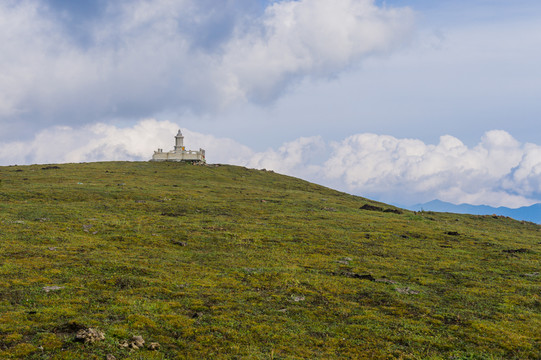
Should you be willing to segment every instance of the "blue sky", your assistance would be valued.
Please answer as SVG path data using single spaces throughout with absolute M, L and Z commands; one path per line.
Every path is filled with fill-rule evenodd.
M 0 151 L 1 165 L 99 160 L 147 160 L 155 147 L 168 148 L 173 129 L 180 127 L 192 135 L 193 147 L 206 147 L 209 160 L 269 168 L 357 194 L 395 203 L 416 203 L 437 198 L 445 201 L 518 207 L 541 201 L 541 66 L 541 2 L 518 0 L 429 1 L 417 0 L 290 0 L 272 1 L 234 0 L 134 1 L 0 0 Z

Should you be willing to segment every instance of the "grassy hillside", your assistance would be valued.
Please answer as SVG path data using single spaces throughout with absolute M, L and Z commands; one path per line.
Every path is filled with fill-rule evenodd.
M 539 359 L 541 355 L 540 226 L 501 217 L 403 212 L 384 205 L 271 172 L 228 166 L 198 166 L 170 163 L 107 163 L 0 167 L 0 358 L 36 359 L 134 359 Z M 89 328 L 104 336 L 93 342 L 84 336 Z M 147 343 L 135 350 L 132 339 L 137 334 Z

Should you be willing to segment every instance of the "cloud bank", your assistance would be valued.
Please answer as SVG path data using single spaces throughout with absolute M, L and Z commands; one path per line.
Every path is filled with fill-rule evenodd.
M 438 144 L 427 144 L 417 139 L 401 139 L 390 136 L 365 133 L 353 135 L 338 142 L 327 142 L 320 136 L 299 138 L 274 149 L 258 152 L 231 139 L 212 136 L 183 129 L 187 149 L 205 148 L 208 162 L 234 164 L 259 169 L 264 168 L 305 179 L 352 193 L 383 201 L 408 205 L 438 199 L 456 204 L 463 203 L 513 207 L 525 206 L 541 201 L 541 146 L 530 143 L 522 144 L 505 131 L 495 130 L 487 132 L 476 146 L 468 147 L 455 137 L 447 135 L 441 137 Z M 55 127 L 42 130 L 31 140 L 23 142 L 0 143 L 0 165 L 59 162 L 80 162 L 110 160 L 149 160 L 156 148 L 172 149 L 178 125 L 172 122 L 148 119 L 140 121 L 132 127 L 121 128 L 101 123 L 78 128 L 66 127 Z
M 105 2 L 101 11 L 75 29 L 69 13 L 57 11 L 46 2 L 37 0 L 0 1 L 0 135 L 30 124 L 37 128 L 53 125 L 82 124 L 114 118 L 139 118 L 165 111 L 209 112 L 243 101 L 260 103 L 274 100 L 291 84 L 302 78 L 325 78 L 341 72 L 368 56 L 392 51 L 401 45 L 412 32 L 413 14 L 408 8 L 389 8 L 375 5 L 374 0 L 287 0 L 270 2 L 266 8 L 260 9 L 253 1 L 149 0 L 124 0 Z

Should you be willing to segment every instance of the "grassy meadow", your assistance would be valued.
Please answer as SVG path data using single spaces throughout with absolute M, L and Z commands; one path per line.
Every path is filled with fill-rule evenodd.
M 413 359 L 541 359 L 541 226 L 501 217 L 406 211 L 272 172 L 232 166 L 197 166 L 179 163 L 107 162 L 95 163 L 0 167 L 0 359 Z M 102 332 L 105 338 L 94 342 L 78 340 L 77 332 L 91 328 Z M 137 334 L 147 343 L 138 349 L 120 346 Z

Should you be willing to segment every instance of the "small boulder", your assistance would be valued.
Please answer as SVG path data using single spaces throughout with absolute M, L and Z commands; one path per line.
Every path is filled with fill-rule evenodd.
M 527 253 L 531 252 L 531 250 L 524 248 L 520 248 L 518 249 L 514 249 L 502 250 L 502 252 L 514 254 L 512 253 Z
M 156 342 L 151 342 L 147 347 L 149 350 L 156 351 L 160 349 L 160 344 Z
M 105 339 L 104 333 L 92 328 L 87 328 L 89 329 L 81 329 L 77 332 L 76 337 L 76 341 L 78 341 L 86 343 L 93 343 L 97 341 L 100 341 Z
M 128 348 L 136 350 L 143 347 L 145 342 L 142 336 L 133 336 L 131 340 L 129 342 L 125 341 L 119 344 L 120 347 L 124 348 Z
M 132 339 L 132 344 L 133 344 L 138 347 L 143 347 L 145 342 L 142 336 L 133 336 Z
M 378 282 L 390 284 L 397 284 L 397 281 L 392 280 L 383 278 L 379 279 L 375 279 L 375 282 Z
M 342 272 L 341 275 L 352 278 L 363 280 L 375 281 L 376 279 L 370 274 L 360 274 L 352 272 Z
M 383 211 L 383 208 L 376 206 L 368 204 L 366 204 L 360 207 L 361 210 L 376 211 Z
M 403 211 L 402 211 L 398 209 L 385 209 L 382 211 L 386 213 L 403 214 Z
M 51 291 L 57 291 L 65 288 L 61 286 L 45 286 L 44 285 L 43 290 L 47 293 Z
M 406 288 L 396 288 L 395 290 L 400 293 L 403 294 L 414 295 L 419 294 L 419 291 L 414 290 L 408 287 L 404 287 Z

